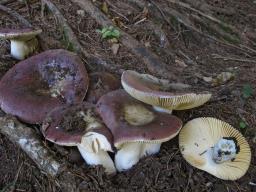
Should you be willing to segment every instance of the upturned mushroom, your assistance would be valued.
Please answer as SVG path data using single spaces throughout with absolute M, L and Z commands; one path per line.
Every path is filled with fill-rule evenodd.
M 85 97 L 88 86 L 88 76 L 84 65 L 80 58 L 75 54 L 65 50 L 58 49 L 56 50 L 49 50 L 37 55 L 31 57 L 18 63 L 5 74 L 0 81 L 0 106 L 4 112 L 11 114 L 17 117 L 22 121 L 33 124 L 41 123 L 49 111 L 58 106 L 66 104 L 81 103 Z
M 18 60 L 22 60 L 26 58 L 26 57 L 34 52 L 38 47 L 38 39 L 35 37 L 43 31 L 40 29 L 24 28 L 26 29 L 0 29 L 0 39 L 3 39 L 10 40 L 11 44 L 11 56 Z
M 217 119 L 207 117 L 209 118 L 197 118 L 190 121 L 185 124 L 181 131 L 179 135 L 179 147 L 182 154 L 186 161 L 193 166 L 197 168 L 205 171 L 221 179 L 228 180 L 234 180 L 238 179 L 244 175 L 248 169 L 250 164 L 251 158 L 251 153 L 249 145 L 245 139 L 240 132 L 227 123 Z
M 86 162 L 90 165 L 102 165 L 105 169 L 106 173 L 111 174 L 116 172 L 115 167 L 113 162 L 108 153 L 108 151 L 113 152 L 112 145 L 113 140 L 112 135 L 108 129 L 104 125 L 98 117 L 94 109 L 94 105 L 85 102 L 80 104 L 69 106 L 65 106 L 59 107 L 50 112 L 47 116 L 43 123 L 42 128 L 42 132 L 46 139 L 50 141 L 59 145 L 66 146 L 77 146 L 82 156 Z
M 182 123 L 180 119 L 170 114 L 157 112 L 153 110 L 152 106 L 143 103 L 135 99 L 123 90 L 122 89 L 110 92 L 100 98 L 97 104 L 97 109 L 104 122 L 111 131 L 114 138 L 114 145 L 118 150 L 115 156 L 115 164 L 118 171 L 127 170 L 137 163 L 141 157 L 159 152 L 161 144 L 171 139 L 177 135 L 182 125 Z
M 121 79 L 122 86 L 131 96 L 143 102 L 153 106 L 156 110 L 169 113 L 172 113 L 172 110 L 181 110 L 190 109 L 202 105 L 210 99 L 211 95 L 210 93 L 202 93 L 184 92 L 180 91 L 168 92 L 164 90 L 168 88 L 169 81 L 159 79 L 151 75 L 147 74 L 140 74 L 134 71 L 128 70 L 123 72 Z

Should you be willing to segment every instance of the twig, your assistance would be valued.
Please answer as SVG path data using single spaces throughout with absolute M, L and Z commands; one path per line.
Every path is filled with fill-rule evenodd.
M 252 63 L 256 63 L 256 60 L 246 59 L 242 59 L 238 58 L 230 57 L 221 56 L 217 54 L 212 54 L 213 58 L 216 59 L 223 59 L 225 61 L 234 61 L 245 62 Z
M 142 45 L 136 40 L 131 36 L 125 32 L 119 29 L 121 33 L 120 42 L 125 46 L 131 50 L 134 54 L 143 60 L 146 65 L 146 66 L 151 73 L 154 73 L 160 76 L 166 77 L 171 79 L 175 79 L 176 77 L 174 70 L 169 70 L 167 69 L 167 65 L 165 63 L 161 62 L 160 58 L 154 53 L 149 50 L 144 46 Z M 87 0 L 79 1 L 81 0 L 71 0 L 72 2 L 77 4 L 83 9 L 102 26 L 109 26 L 113 25 L 113 24 L 109 18 L 101 12 L 98 8 L 93 5 L 91 1 Z

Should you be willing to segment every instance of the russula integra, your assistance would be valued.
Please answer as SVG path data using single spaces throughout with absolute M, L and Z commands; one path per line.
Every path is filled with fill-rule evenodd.
M 186 123 L 182 129 L 179 135 L 179 147 L 182 154 L 186 161 L 193 166 L 197 168 L 205 171 L 221 179 L 228 180 L 234 180 L 238 179 L 244 175 L 248 169 L 250 164 L 251 158 L 251 153 L 249 145 L 245 139 L 240 132 L 227 123 L 217 119 L 213 118 L 196 118 Z
M 102 96 L 108 92 L 115 90 L 120 88 L 121 86 L 120 80 L 114 75 L 110 73 L 101 71 L 103 72 L 94 72 L 89 74 L 90 82 L 90 83 L 87 96 L 86 97 L 86 101 L 93 103 L 97 103 L 98 99 Z
M 135 71 L 128 70 L 123 72 L 121 79 L 122 86 L 131 96 L 143 102 L 153 106 L 156 110 L 170 113 L 174 110 L 182 110 L 189 109 L 200 106 L 209 100 L 212 94 L 206 93 L 199 93 L 199 94 L 191 92 L 181 92 L 183 91 L 168 92 L 163 90 L 168 87 L 168 82 L 157 78 L 148 74 L 140 74 Z
M 85 102 L 78 104 L 59 107 L 50 112 L 47 116 L 43 123 L 42 128 L 42 132 L 46 139 L 59 145 L 66 146 L 77 146 L 82 156 L 89 165 L 102 165 L 105 169 L 108 174 L 115 173 L 115 168 L 114 164 L 107 151 L 112 152 L 112 135 L 110 131 L 104 125 L 98 117 L 95 111 L 94 105 Z
M 88 87 L 88 76 L 84 65 L 80 58 L 75 54 L 65 50 L 59 49 L 55 50 L 49 50 L 29 58 L 18 63 L 3 76 L 0 82 L 0 106 L 4 112 L 17 116 L 19 119 L 25 122 L 34 124 L 42 122 L 48 112 L 54 108 L 66 104 L 79 103 L 83 101 Z
M 123 90 L 122 89 L 110 92 L 100 98 L 97 104 L 97 109 L 104 122 L 111 131 L 114 138 L 114 145 L 118 150 L 115 156 L 115 164 L 118 171 L 127 170 L 137 163 L 141 157 L 157 153 L 160 149 L 161 143 L 168 141 L 177 135 L 182 125 L 182 123 L 180 119 L 170 114 L 157 112 L 153 110 L 152 106 L 143 103 L 135 99 Z
M 0 39 L 3 39 L 10 40 L 11 44 L 11 55 L 16 59 L 21 60 L 25 59 L 28 55 L 32 54 L 38 47 L 38 39 L 35 37 L 43 31 L 40 29 L 25 28 L 23 29 L 0 29 Z

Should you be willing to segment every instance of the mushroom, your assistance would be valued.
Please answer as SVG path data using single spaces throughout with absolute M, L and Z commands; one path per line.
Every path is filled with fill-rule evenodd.
M 94 109 L 94 105 L 93 105 L 86 102 L 70 106 L 63 106 L 56 108 L 49 113 L 43 123 L 42 128 L 42 132 L 45 138 L 50 141 L 59 145 L 66 146 L 77 146 L 82 156 L 86 162 L 90 165 L 102 165 L 105 169 L 108 174 L 115 173 L 115 168 L 114 164 L 107 151 L 113 152 L 112 145 L 112 135 L 108 129 L 104 125 L 98 117 Z
M 83 63 L 79 57 L 73 53 L 62 49 L 58 49 L 56 50 L 49 50 L 37 55 L 31 57 L 18 63 L 4 75 L 0 82 L 0 106 L 4 112 L 17 116 L 22 121 L 33 124 L 41 123 L 49 111 L 58 106 L 75 103 L 81 103 L 85 97 L 88 86 L 88 77 L 87 72 Z
M 165 80 L 162 80 L 148 74 L 140 74 L 134 71 L 128 70 L 123 72 L 121 79 L 122 86 L 131 96 L 143 102 L 154 106 L 155 109 L 162 112 L 172 113 L 172 110 L 180 110 L 189 109 L 200 106 L 206 102 L 210 99 L 211 95 L 210 93 L 202 93 L 198 94 L 190 92 L 169 92 L 163 91 L 169 88 L 169 81 Z
M 93 103 L 97 103 L 98 99 L 102 96 L 108 92 L 118 89 L 122 86 L 121 85 L 120 81 L 117 77 L 110 73 L 106 72 L 94 72 L 90 74 L 89 75 L 91 84 L 89 86 L 88 95 L 87 93 L 86 101 Z
M 40 29 L 24 28 L 26 29 L 0 29 L 0 39 L 9 39 L 11 42 L 11 56 L 18 60 L 22 60 L 25 59 L 25 58 L 36 50 L 38 46 L 38 41 L 35 36 L 39 34 L 43 31 Z
M 100 98 L 97 104 L 97 109 L 104 122 L 111 131 L 114 138 L 114 145 L 118 150 L 115 156 L 115 164 L 118 171 L 127 170 L 137 163 L 141 157 L 157 153 L 160 149 L 161 143 L 168 141 L 177 135 L 182 125 L 182 123 L 180 119 L 170 114 L 157 112 L 153 110 L 152 106 L 143 103 L 135 99 L 123 90 L 122 89 L 110 92 Z
M 179 137 L 179 147 L 182 154 L 186 161 L 193 166 L 197 168 L 205 171 L 221 179 L 228 180 L 234 180 L 238 179 L 243 176 L 246 172 L 250 164 L 251 158 L 251 153 L 249 145 L 245 139 L 240 132 L 235 129 L 227 123 L 217 119 L 208 117 L 206 118 L 197 118 L 187 122 L 185 126 L 181 130 Z

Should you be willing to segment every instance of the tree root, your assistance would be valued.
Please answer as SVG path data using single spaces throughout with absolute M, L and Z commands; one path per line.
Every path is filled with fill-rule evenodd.
M 187 28 L 205 37 L 213 40 L 221 44 L 237 49 L 246 53 L 256 53 L 256 50 L 253 49 L 239 43 L 236 42 L 238 42 L 236 38 L 235 39 L 235 45 L 233 40 L 233 42 L 231 41 L 235 38 L 226 31 L 230 31 L 236 33 L 236 31 L 233 26 L 230 29 L 230 26 L 218 20 L 211 16 L 208 16 L 208 20 L 215 23 L 215 26 L 211 28 L 216 32 L 217 30 L 219 35 L 219 36 L 224 35 L 221 40 L 217 37 L 207 34 L 196 27 L 194 23 L 190 21 L 189 17 L 184 14 L 182 14 L 178 12 L 172 8 L 168 7 L 163 7 L 159 5 L 155 2 L 151 0 L 149 0 L 151 3 L 151 5 L 143 0 L 129 0 L 129 2 L 133 3 L 142 8 L 146 5 L 149 10 L 151 10 L 151 14 L 152 14 L 159 19 L 160 19 L 159 14 L 155 14 L 161 10 L 161 12 L 167 17 L 171 18 L 171 21 L 172 19 L 174 23 L 179 23 L 183 25 Z M 184 8 L 186 7 L 192 11 L 196 11 L 198 15 L 204 15 L 202 16 L 207 17 L 207 15 L 200 11 L 193 8 L 189 5 L 185 4 L 183 7 Z M 212 24 L 206 24 L 205 19 L 200 18 L 200 22 L 205 26 L 211 27 Z M 217 29 L 216 27 L 216 23 L 218 24 Z M 175 2 L 174 0 L 170 0 L 170 1 Z M 171 22 L 167 22 L 168 25 Z M 155 8 L 153 8 L 153 6 L 154 4 Z M 173 27 L 172 23 L 171 26 Z
M 154 73 L 160 76 L 171 79 L 175 79 L 177 78 L 174 72 L 171 72 L 174 70 L 169 70 L 167 69 L 167 65 L 165 63 L 161 62 L 160 58 L 155 54 L 142 45 L 136 40 L 128 34 L 125 32 L 119 29 L 121 33 L 120 42 L 125 46 L 131 50 L 134 54 L 143 60 L 146 65 L 146 66 L 151 73 Z M 88 0 L 81 1 L 79 0 L 71 0 L 72 2 L 77 4 L 83 9 L 102 26 L 112 26 L 113 24 L 109 18 L 105 15 L 96 7 Z
M 66 19 L 55 5 L 49 0 L 41 0 L 42 2 L 42 10 L 44 6 L 45 3 L 52 13 L 58 20 L 59 24 L 62 28 L 64 36 L 67 42 L 68 46 L 71 50 L 71 51 L 75 51 L 77 53 L 82 55 L 88 59 L 89 63 L 93 63 L 104 67 L 109 68 L 112 70 L 117 70 L 117 69 L 114 64 L 110 61 L 106 60 L 98 55 L 99 56 L 94 56 L 90 54 L 82 47 L 77 38 L 75 34 L 67 22 Z
M 0 10 L 5 12 L 11 16 L 15 18 L 20 22 L 26 26 L 27 27 L 32 27 L 32 26 L 26 19 L 16 12 L 9 8 L 5 6 L 0 4 Z

